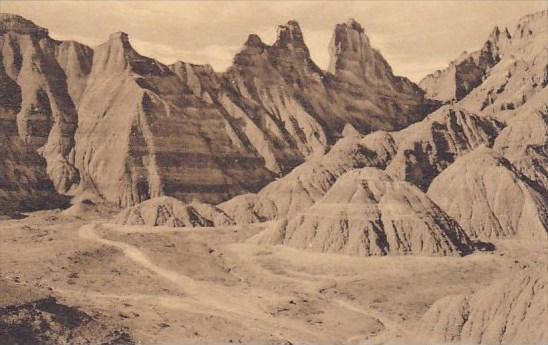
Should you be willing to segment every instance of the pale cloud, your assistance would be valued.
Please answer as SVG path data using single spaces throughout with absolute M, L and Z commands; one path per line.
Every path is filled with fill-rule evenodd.
M 374 47 L 379 49 L 396 72 L 418 82 L 425 74 L 444 67 L 464 50 L 479 49 L 494 25 L 513 25 L 520 16 L 547 8 L 545 1 L 326 1 L 234 1 L 228 2 L 192 1 L 22 1 L 0 0 L 0 11 L 20 14 L 49 29 L 53 37 L 60 39 L 73 39 L 92 46 L 105 41 L 112 32 L 123 31 L 128 33 L 133 45 L 141 53 L 167 63 L 180 60 L 198 63 L 208 63 L 218 70 L 225 70 L 250 33 L 258 33 L 267 44 L 275 40 L 277 25 L 294 18 L 299 21 L 313 58 L 321 68 L 326 68 L 329 60 L 327 48 L 334 26 L 350 17 L 355 18 L 363 25 Z

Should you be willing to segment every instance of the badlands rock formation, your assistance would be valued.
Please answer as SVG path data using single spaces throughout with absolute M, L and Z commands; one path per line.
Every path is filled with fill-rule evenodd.
M 285 216 L 290 217 L 310 206 L 323 197 L 339 176 L 350 170 L 365 167 L 387 168 L 387 172 L 398 179 L 412 182 L 425 191 L 433 178 L 460 156 L 481 144 L 491 145 L 502 127 L 502 123 L 488 118 L 474 115 L 459 107 L 453 106 L 445 106 L 432 114 L 422 121 L 397 132 L 377 131 L 363 137 L 351 135 L 342 139 L 326 154 L 308 161 L 296 168 L 289 174 L 267 185 L 256 194 L 241 195 L 218 205 L 240 224 L 279 218 Z
M 274 245 L 283 244 L 297 248 L 323 252 L 348 254 L 361 256 L 399 254 L 434 255 L 464 255 L 472 250 L 471 242 L 457 223 L 449 217 L 423 193 L 416 187 L 405 181 L 397 181 L 380 170 L 373 168 L 365 168 L 351 171 L 341 176 L 323 198 L 311 207 L 290 218 L 279 221 L 250 240 L 254 243 Z
M 219 201 L 248 188 L 252 190 L 272 176 L 264 167 L 262 158 L 244 145 L 236 145 L 221 111 L 193 95 L 170 69 L 156 61 L 139 55 L 131 46 L 125 33 L 112 34 L 110 40 L 95 48 L 93 64 L 85 92 L 80 102 L 78 130 L 76 134 L 76 165 L 81 172 L 82 180 L 81 188 L 94 190 L 107 200 L 123 206 L 132 205 L 147 199 L 167 194 L 189 200 L 194 198 L 210 201 Z
M 530 270 L 520 274 L 516 277 L 512 276 L 497 282 L 471 295 L 448 296 L 435 303 L 424 316 L 416 329 L 420 332 L 418 344 L 482 344 L 486 345 L 505 344 L 524 344 L 539 345 L 548 343 L 548 332 L 546 326 L 547 305 L 546 300 L 548 293 L 548 276 L 545 270 Z
M 425 90 L 427 96 L 445 102 L 459 101 L 467 95 L 473 89 L 480 85 L 491 67 L 492 67 L 501 60 L 501 50 L 510 43 L 511 36 L 506 28 L 502 29 L 495 27 L 481 49 L 472 53 L 464 52 L 444 70 L 439 70 L 427 76 L 419 82 L 419 86 Z
M 354 133 L 347 127 L 350 135 L 338 141 L 329 152 L 324 155 L 309 160 L 296 168 L 287 175 L 269 184 L 256 194 L 247 194 L 236 197 L 218 206 L 228 214 L 239 224 L 276 219 L 286 216 L 290 217 L 307 208 L 323 197 L 336 180 L 347 171 L 368 166 L 373 167 L 384 168 L 395 152 L 395 144 L 390 134 L 383 131 L 377 131 L 363 137 Z
M 548 153 L 547 149 L 548 141 L 548 104 L 545 99 L 548 99 L 548 89 L 545 88 L 544 91 L 540 92 L 525 104 L 508 122 L 508 126 L 504 128 L 496 139 L 493 148 L 504 155 L 511 163 L 539 189 L 548 196 Z
M 435 72 L 421 81 L 419 85 L 425 90 L 427 95 L 441 101 L 462 100 L 461 104 L 471 111 L 502 116 L 507 112 L 516 109 L 525 103 L 536 94 L 543 91 L 548 84 L 546 62 L 548 58 L 548 28 L 546 24 L 548 17 L 548 11 L 542 11 L 522 17 L 515 28 L 511 33 L 508 29 L 495 28 L 482 48 L 476 52 L 463 54 L 445 70 Z
M 545 241 L 548 239 L 548 195 L 544 195 L 535 190 L 523 177 L 511 163 L 492 150 L 485 147 L 479 147 L 470 153 L 458 159 L 434 179 L 428 190 L 428 196 L 448 214 L 459 223 L 469 236 L 486 240 L 496 238 L 518 238 Z
M 79 174 L 73 163 L 74 148 L 74 135 L 77 125 L 78 118 L 76 110 L 75 99 L 71 98 L 71 91 L 76 97 L 80 91 L 82 81 L 89 70 L 89 62 L 85 60 L 92 54 L 90 49 L 74 42 L 60 42 L 49 38 L 48 31 L 19 16 L 7 14 L 0 14 L 0 40 L 1 58 L 3 62 L 0 72 L 1 84 L 6 86 L 1 104 L 3 121 L 16 124 L 16 131 L 9 134 L 18 136 L 28 149 L 39 153 L 46 161 L 47 174 L 59 192 L 66 192 L 75 184 L 79 182 Z M 36 165 L 29 161 L 29 166 Z
M 360 25 L 353 20 L 337 26 L 331 44 L 332 60 L 330 72 L 323 71 L 312 61 L 299 25 L 293 20 L 279 27 L 277 41 L 267 46 L 256 34 L 250 36 L 226 73 L 216 73 L 210 67 L 179 62 L 168 66 L 136 53 L 125 33 L 115 33 L 104 43 L 93 49 L 74 42 L 62 42 L 51 39 L 46 30 L 19 16 L 4 13 L 0 19 L 0 47 L 2 63 L 0 70 L 2 119 L 10 127 L 10 146 L 19 146 L 18 139 L 26 151 L 36 152 L 44 158 L 47 175 L 58 192 L 71 194 L 92 193 L 120 206 L 130 206 L 150 198 L 169 195 L 185 200 L 219 202 L 244 192 L 254 192 L 279 175 L 283 175 L 311 156 L 322 154 L 343 135 L 344 128 L 348 125 L 363 133 L 379 129 L 399 129 L 423 118 L 436 104 L 424 98 L 424 92 L 409 80 L 394 76 L 390 67 L 378 52 L 374 50 Z M 44 165 L 36 159 L 29 159 L 29 167 L 35 175 L 43 176 Z
M 482 84 L 471 92 L 462 102 L 464 106 L 473 111 L 481 111 L 486 114 L 491 114 L 502 117 L 525 104 L 539 92 L 543 92 L 548 84 L 548 69 L 546 61 L 548 61 L 548 28 L 546 24 L 548 20 L 548 11 L 544 11 L 522 17 L 512 34 L 511 42 L 501 49 L 502 58 L 489 72 Z
M 205 227 L 229 225 L 235 224 L 223 211 L 211 205 L 198 203 L 186 204 L 172 197 L 159 197 L 144 201 L 140 204 L 128 208 L 124 210 L 116 217 L 115 222 L 119 224 L 130 225 L 164 226 L 175 227 Z
M 473 114 L 458 106 L 446 106 L 429 115 L 425 120 L 393 134 L 398 150 L 386 171 L 398 179 L 409 181 L 425 191 L 432 180 L 442 171 L 454 162 L 456 158 L 483 144 L 491 146 L 503 126 L 501 122 Z

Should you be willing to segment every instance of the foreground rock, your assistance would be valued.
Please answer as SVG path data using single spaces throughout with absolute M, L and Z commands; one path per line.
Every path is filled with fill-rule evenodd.
M 548 240 L 548 218 L 547 199 L 530 185 L 511 163 L 492 150 L 485 147 L 480 147 L 472 152 L 460 158 L 434 179 L 428 191 L 428 196 L 460 224 L 470 237 L 485 239 L 518 237 L 522 239 L 537 240 Z
M 62 304 L 52 297 L 48 297 L 30 302 L 0 307 L 0 343 L 7 345 L 39 344 L 48 345 L 66 344 L 83 345 L 87 344 L 106 345 L 131 345 L 135 344 L 130 335 L 123 329 L 102 324 L 89 315 L 77 308 Z
M 119 224 L 130 225 L 164 226 L 177 227 L 207 227 L 229 225 L 235 224 L 223 211 L 211 205 L 198 203 L 186 204 L 181 201 L 171 197 L 159 197 L 145 201 L 142 203 L 124 210 L 116 217 L 115 222 Z
M 434 255 L 463 255 L 472 251 L 471 242 L 457 223 L 449 217 L 424 194 L 419 189 L 407 182 L 395 180 L 380 170 L 372 168 L 365 168 L 351 171 L 341 176 L 323 198 L 311 207 L 291 218 L 279 221 L 265 231 L 249 240 L 254 243 L 271 245 L 282 244 L 297 248 L 323 252 L 364 256 L 398 254 Z
M 493 345 L 500 344 L 522 344 L 539 345 L 548 343 L 548 332 L 545 326 L 548 318 L 548 306 L 545 301 L 548 293 L 548 276 L 545 270 L 523 272 L 516 277 L 511 277 L 497 282 L 471 295 L 450 296 L 437 301 L 423 317 L 417 328 L 419 335 L 418 344 L 460 344 L 464 345 L 475 344 Z

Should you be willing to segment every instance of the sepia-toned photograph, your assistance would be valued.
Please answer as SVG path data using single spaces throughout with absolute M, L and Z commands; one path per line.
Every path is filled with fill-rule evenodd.
M 0 0 L 0 345 L 548 345 L 548 1 L 274 1 Z

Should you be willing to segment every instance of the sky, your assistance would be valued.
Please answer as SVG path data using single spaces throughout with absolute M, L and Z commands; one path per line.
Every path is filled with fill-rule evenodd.
M 396 74 L 405 76 L 417 82 L 427 74 L 445 67 L 463 51 L 470 51 L 480 48 L 495 25 L 508 26 L 511 33 L 517 21 L 523 15 L 547 9 L 548 1 L 317 1 L 137 1 L 22 1 L 0 0 L 0 12 L 19 14 L 48 29 L 51 37 L 61 40 L 75 40 L 93 47 L 107 40 L 109 34 L 119 31 L 128 33 L 132 44 L 139 53 L 169 64 L 179 60 L 194 63 L 209 63 L 218 71 L 222 71 L 230 65 L 233 57 L 251 33 L 259 34 L 265 43 L 274 43 L 277 26 L 293 19 L 299 22 L 313 59 L 321 68 L 326 69 L 329 62 L 328 44 L 336 24 L 344 22 L 351 17 L 361 23 L 373 46 L 379 50 L 391 65 Z

